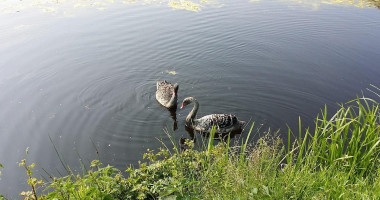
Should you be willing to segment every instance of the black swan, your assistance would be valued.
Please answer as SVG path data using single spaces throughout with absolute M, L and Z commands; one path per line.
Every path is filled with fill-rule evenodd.
M 235 115 L 229 114 L 210 114 L 196 120 L 196 114 L 198 110 L 199 106 L 198 101 L 192 97 L 188 97 L 183 100 L 182 104 L 181 109 L 193 102 L 194 106 L 190 113 L 186 116 L 186 126 L 188 126 L 195 130 L 203 132 L 210 132 L 213 126 L 216 126 L 216 130 L 215 133 L 220 134 L 224 134 L 232 132 L 242 132 L 243 126 L 247 123 L 244 121 L 239 121 Z
M 157 88 L 156 95 L 156 99 L 160 104 L 169 109 L 175 109 L 177 106 L 177 99 L 178 85 L 177 83 L 173 85 L 165 80 L 163 81 L 157 81 Z

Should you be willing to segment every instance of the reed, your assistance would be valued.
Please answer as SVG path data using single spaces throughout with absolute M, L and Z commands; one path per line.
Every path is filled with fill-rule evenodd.
M 314 133 L 311 133 L 309 129 L 301 130 L 299 139 L 295 141 L 292 146 L 288 143 L 287 165 L 293 165 L 298 169 L 307 167 L 316 169 L 334 166 L 346 171 L 349 177 L 371 177 L 375 171 L 379 169 L 380 153 L 380 128 L 379 124 L 380 120 L 379 103 L 370 98 L 360 97 L 357 98 L 345 104 L 341 104 L 340 107 L 332 117 L 328 118 L 327 106 L 325 107 L 315 121 Z M 289 139 L 292 132 L 289 128 Z M 301 119 L 299 125 L 301 128 Z

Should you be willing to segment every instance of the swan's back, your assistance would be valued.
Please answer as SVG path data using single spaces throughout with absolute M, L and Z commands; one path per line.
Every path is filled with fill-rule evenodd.
M 235 115 L 231 114 L 210 114 L 212 115 L 207 115 L 201 118 L 193 120 L 193 128 L 196 130 L 204 132 L 210 132 L 213 126 L 216 126 L 216 132 L 219 133 L 227 133 L 237 131 L 241 131 L 246 123 L 245 121 L 239 121 L 237 117 Z
M 157 81 L 156 99 L 159 103 L 168 108 L 171 108 L 176 106 L 177 104 L 177 96 L 175 93 L 177 92 L 178 88 L 178 84 L 176 84 L 172 85 L 172 84 L 165 80 L 163 81 Z M 174 94 L 174 98 L 173 96 Z

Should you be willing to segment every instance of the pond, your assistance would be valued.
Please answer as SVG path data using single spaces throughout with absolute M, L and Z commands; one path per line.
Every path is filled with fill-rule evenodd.
M 166 80 L 179 84 L 179 103 L 187 96 L 194 96 L 200 103 L 199 116 L 215 113 L 235 113 L 240 120 L 255 121 L 257 125 L 279 131 L 280 137 L 287 134 L 286 126 L 297 127 L 299 115 L 307 126 L 312 124 L 314 118 L 326 104 L 332 113 L 338 104 L 354 98 L 372 84 L 380 87 L 380 11 L 375 1 L 322 1 L 318 0 L 300 1 L 284 0 L 280 1 L 250 1 L 246 0 L 224 1 L 213 0 L 191 1 L 88 0 L 30 1 L 14 1 L 0 0 L 0 161 L 4 166 L 0 182 L 0 193 L 11 199 L 19 199 L 18 193 L 27 189 L 25 171 L 17 165 L 25 157 L 31 162 L 37 163 L 36 175 L 48 178 L 44 170 L 54 175 L 65 174 L 60 159 L 72 167 L 75 172 L 80 172 L 80 157 L 85 163 L 98 158 L 97 151 L 102 162 L 123 170 L 131 164 L 136 165 L 148 148 L 155 149 L 161 146 L 160 137 L 164 143 L 170 142 L 163 129 L 168 129 L 176 138 L 189 138 L 194 137 L 185 130 L 184 120 L 190 109 L 177 110 L 176 115 L 178 129 L 173 130 L 173 115 L 155 101 L 156 80 Z M 24 154 L 29 146 L 29 156 Z M 238 137 L 246 135 L 247 129 Z

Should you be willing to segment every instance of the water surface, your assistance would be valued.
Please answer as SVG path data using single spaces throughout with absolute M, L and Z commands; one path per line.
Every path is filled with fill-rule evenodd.
M 172 132 L 173 120 L 171 114 L 155 101 L 155 84 L 157 80 L 166 80 L 179 83 L 179 101 L 188 96 L 196 97 L 200 103 L 199 116 L 214 113 L 234 113 L 242 120 L 250 120 L 273 130 L 280 129 L 279 135 L 287 134 L 286 124 L 296 128 L 299 115 L 306 124 L 311 124 L 315 116 L 326 103 L 333 113 L 337 102 L 347 102 L 372 84 L 380 86 L 380 12 L 371 2 L 357 1 L 353 5 L 344 1 L 221 1 L 183 2 L 163 1 L 43 1 L 16 2 L 2 0 L 0 12 L 0 161 L 4 166 L 0 182 L 0 193 L 12 199 L 20 198 L 16 195 L 26 188 L 26 176 L 17 163 L 25 157 L 25 148 L 30 147 L 28 161 L 38 163 L 37 174 L 43 174 L 41 167 L 57 176 L 63 170 L 49 137 L 67 163 L 75 170 L 79 169 L 79 156 L 86 162 L 97 158 L 96 148 L 103 163 L 115 166 L 122 170 L 141 159 L 147 148 L 155 149 L 161 146 L 157 138 L 162 138 L 164 142 L 169 142 L 162 129 L 167 128 L 178 138 L 191 138 L 184 126 L 184 120 L 190 109 L 177 110 L 178 129 Z

